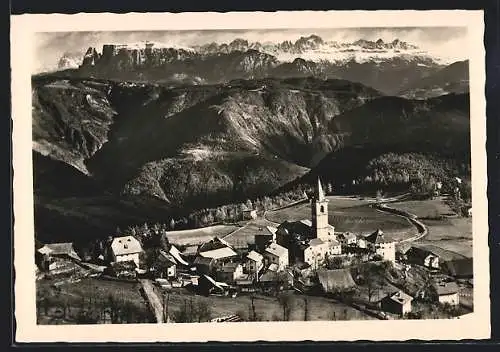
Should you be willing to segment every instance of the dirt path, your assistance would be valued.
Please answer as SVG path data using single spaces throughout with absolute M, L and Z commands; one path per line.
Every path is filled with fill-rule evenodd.
M 147 279 L 141 279 L 140 281 L 143 289 L 147 297 L 151 307 L 154 311 L 157 323 L 163 323 L 163 306 L 161 298 L 157 294 L 154 289 L 152 281 Z

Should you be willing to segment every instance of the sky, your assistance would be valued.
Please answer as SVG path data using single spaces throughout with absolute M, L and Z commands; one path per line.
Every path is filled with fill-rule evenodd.
M 98 51 L 102 50 L 102 45 L 107 43 L 124 44 L 145 41 L 150 41 L 166 43 L 173 46 L 189 46 L 213 42 L 222 43 L 228 43 L 237 38 L 245 39 L 249 41 L 272 42 L 281 42 L 285 40 L 295 41 L 302 36 L 318 35 L 326 41 L 353 42 L 359 39 L 376 40 L 380 38 L 385 41 L 391 41 L 397 38 L 403 41 L 413 44 L 437 57 L 451 57 L 457 60 L 462 60 L 468 57 L 466 46 L 467 29 L 463 27 L 415 27 L 393 28 L 366 28 L 297 29 L 257 30 L 227 30 L 185 31 L 142 31 L 86 32 L 63 32 L 37 33 L 35 38 L 34 59 L 34 71 L 39 72 L 56 68 L 60 57 L 66 53 L 83 53 L 90 47 L 95 47 Z

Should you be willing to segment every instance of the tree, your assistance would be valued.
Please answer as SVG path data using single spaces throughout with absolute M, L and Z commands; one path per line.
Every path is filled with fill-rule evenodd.
M 278 295 L 278 301 L 280 306 L 281 306 L 283 314 L 283 318 L 284 322 L 289 320 L 292 309 L 292 301 L 291 296 L 285 293 L 282 293 Z
M 308 301 L 307 297 L 304 297 L 304 321 L 308 321 Z

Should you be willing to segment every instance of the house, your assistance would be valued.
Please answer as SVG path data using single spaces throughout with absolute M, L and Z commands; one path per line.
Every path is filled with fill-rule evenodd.
M 212 294 L 225 295 L 228 290 L 228 286 L 225 284 L 216 281 L 211 277 L 208 275 L 201 275 L 198 279 L 198 292 L 201 294 L 207 295 Z
M 471 207 L 467 209 L 467 211 L 468 217 L 472 217 L 472 207 Z
M 317 269 L 321 265 L 322 265 L 329 251 L 329 246 L 328 242 L 326 242 L 318 238 L 316 238 L 309 241 L 309 245 L 304 249 L 304 262 L 310 265 L 313 269 Z
M 389 261 L 395 264 L 395 242 L 389 239 L 385 238 L 384 233 L 379 229 L 374 232 L 366 237 L 365 239 L 369 248 L 377 255 L 381 256 L 382 260 Z
M 197 272 L 200 274 L 204 274 L 209 275 L 213 273 L 215 271 L 216 263 L 215 259 L 206 257 L 199 256 L 195 258 L 194 263 L 193 263 L 195 267 Z
M 398 291 L 388 295 L 381 300 L 381 306 L 382 310 L 389 313 L 396 314 L 402 316 L 412 311 L 412 305 L 413 297 L 407 294 L 402 291 Z
M 152 272 L 156 278 L 175 278 L 177 273 L 176 266 L 177 266 L 175 258 L 170 254 L 160 250 L 159 254 L 154 264 L 150 269 L 150 272 Z
M 256 219 L 257 217 L 257 211 L 255 210 L 250 209 L 248 210 L 243 210 L 242 214 L 243 218 L 243 220 L 249 220 Z
M 330 238 L 328 242 L 328 255 L 341 255 L 342 253 L 342 248 L 341 243 L 333 238 Z
M 429 253 L 424 259 L 424 266 L 429 268 L 432 269 L 439 269 L 440 267 L 439 261 L 439 257 L 433 254 L 433 253 Z
M 46 244 L 36 251 L 46 258 L 58 258 L 70 260 L 81 261 L 81 259 L 76 252 L 72 243 L 49 243 L 51 244 Z
M 438 298 L 439 303 L 443 304 L 447 303 L 453 306 L 459 305 L 459 289 L 458 285 L 454 282 L 441 282 L 436 285 L 436 290 Z
M 140 260 L 140 255 L 143 251 L 142 247 L 139 241 L 134 237 L 129 235 L 129 236 L 116 237 L 112 239 L 111 246 L 112 262 L 122 262 L 133 261 L 139 268 Z
M 245 269 L 247 273 L 253 276 L 257 277 L 259 272 L 261 271 L 264 265 L 263 261 L 264 257 L 259 253 L 255 251 L 250 251 L 246 257 Z
M 268 245 L 273 242 L 276 242 L 276 233 L 278 229 L 274 227 L 270 226 L 265 226 L 267 227 L 260 228 L 260 233 L 259 233 L 254 236 L 254 240 L 256 249 L 260 252 L 263 252 Z
M 198 253 L 206 252 L 218 249 L 224 248 L 228 248 L 233 249 L 233 247 L 226 241 L 220 238 L 216 237 L 200 245 L 198 249 Z
M 210 258 L 215 260 L 215 264 L 219 267 L 221 267 L 225 264 L 232 261 L 237 258 L 238 255 L 232 248 L 228 247 L 224 247 L 220 248 L 198 253 L 200 256 L 206 258 Z
M 356 245 L 357 241 L 357 238 L 355 234 L 347 232 L 348 233 L 342 233 L 338 235 L 338 240 L 342 243 L 340 244 L 350 246 L 352 245 Z
M 239 278 L 243 276 L 243 268 L 242 264 L 238 263 L 226 263 L 217 273 L 217 278 L 219 281 L 232 284 L 233 283 Z
M 273 263 L 278 265 L 278 270 L 282 270 L 289 265 L 288 249 L 275 243 L 271 243 L 266 249 L 264 253 L 264 257 L 269 263 Z
M 293 274 L 286 270 L 277 272 L 268 270 L 259 278 L 259 286 L 264 289 L 275 289 L 279 291 L 289 288 L 293 283 Z
M 363 235 L 359 234 L 359 235 L 355 237 L 357 237 L 357 241 L 356 244 L 358 248 L 363 249 L 367 249 L 367 243 L 365 237 Z
M 333 270 L 318 270 L 318 279 L 324 292 L 327 293 L 337 293 L 348 290 L 353 289 L 356 285 L 352 277 L 351 273 L 349 269 L 337 269 Z

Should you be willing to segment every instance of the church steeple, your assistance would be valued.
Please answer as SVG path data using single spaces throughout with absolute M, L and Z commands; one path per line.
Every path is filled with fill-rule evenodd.
M 328 240 L 329 237 L 330 227 L 328 223 L 328 200 L 325 196 L 321 182 L 319 178 L 318 179 L 317 184 L 312 201 L 311 207 L 312 215 L 312 222 L 313 230 L 315 233 L 316 238 L 319 238 L 323 240 Z
M 325 199 L 325 197 L 323 189 L 320 178 L 318 177 L 317 184 L 316 193 L 315 195 L 316 201 L 324 201 Z

